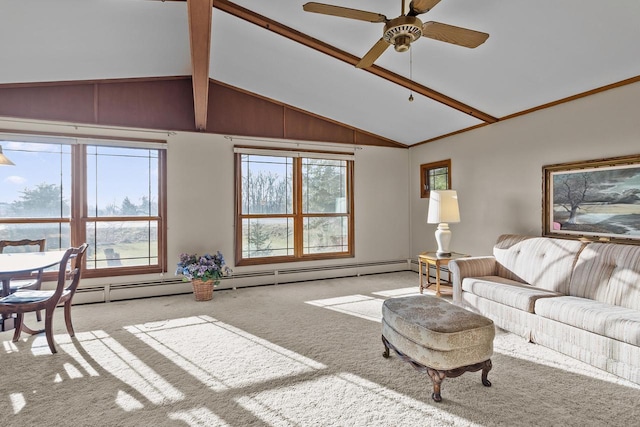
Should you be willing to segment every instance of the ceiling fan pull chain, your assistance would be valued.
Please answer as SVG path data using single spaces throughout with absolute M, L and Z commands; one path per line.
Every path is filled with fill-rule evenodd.
M 409 52 L 410 52 L 409 56 L 410 62 L 410 79 L 413 83 L 412 72 L 412 51 L 410 48 Z M 410 90 L 410 95 L 408 99 L 409 102 L 412 102 L 414 99 L 412 92 L 412 90 Z

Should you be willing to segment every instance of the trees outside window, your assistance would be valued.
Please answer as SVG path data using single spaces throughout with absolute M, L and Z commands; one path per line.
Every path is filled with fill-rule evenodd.
M 164 246 L 165 226 L 164 189 L 165 149 L 90 145 L 66 138 L 65 143 L 2 142 L 4 150 L 10 154 L 15 166 L 0 169 L 2 188 L 0 195 L 0 239 L 47 239 L 46 250 L 61 249 L 87 242 L 89 246 L 86 256 L 85 276 L 90 277 L 125 274 L 137 274 L 166 271 L 166 259 Z
M 353 256 L 352 174 L 353 160 L 326 158 L 320 153 L 304 153 L 298 157 L 287 154 L 280 155 L 275 150 L 273 155 L 242 153 L 236 154 L 237 210 L 236 260 L 238 265 L 280 262 Z

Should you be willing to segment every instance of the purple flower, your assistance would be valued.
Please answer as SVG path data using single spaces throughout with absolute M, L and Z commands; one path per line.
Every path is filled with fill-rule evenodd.
M 180 253 L 176 271 L 176 275 L 180 275 L 184 276 L 185 281 L 195 279 L 207 281 L 212 279 L 217 286 L 221 277 L 229 276 L 232 271 L 225 263 L 222 253 L 218 251 L 214 256 L 208 253 L 201 256 L 194 254 Z

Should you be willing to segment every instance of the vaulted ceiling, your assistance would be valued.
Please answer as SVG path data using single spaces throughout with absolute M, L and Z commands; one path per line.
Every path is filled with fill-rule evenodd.
M 491 34 L 486 42 L 473 50 L 424 37 L 414 41 L 409 52 L 399 53 L 389 47 L 369 69 L 359 69 L 354 66 L 382 36 L 384 24 L 306 12 L 302 9 L 307 0 L 199 0 L 177 1 L 137 0 L 0 0 L 0 88 L 39 83 L 192 76 L 195 129 L 206 129 L 211 95 L 210 82 L 230 87 L 409 146 L 478 126 L 490 124 L 559 102 L 640 80 L 640 3 L 636 0 L 599 1 L 591 0 L 441 0 L 429 11 L 418 16 L 423 21 L 436 21 Z M 388 19 L 401 15 L 401 0 L 330 0 L 325 3 L 384 14 Z

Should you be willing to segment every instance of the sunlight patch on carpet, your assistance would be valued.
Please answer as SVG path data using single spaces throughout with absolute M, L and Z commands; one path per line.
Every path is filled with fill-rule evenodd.
M 362 318 L 368 320 L 380 322 L 382 317 L 381 311 L 384 300 L 362 295 L 356 294 L 354 295 L 325 299 L 305 301 L 305 303 Z
M 9 396 L 14 414 L 18 414 L 26 405 L 26 400 L 23 394 L 21 393 L 13 393 L 9 395 Z
M 96 377 L 100 375 L 94 368 L 85 358 L 80 352 L 78 348 L 74 345 L 70 335 L 55 335 L 54 338 L 57 344 L 61 349 L 63 351 L 73 358 L 73 359 L 84 371 L 84 372 L 90 376 Z M 76 334 L 76 338 L 79 342 L 91 340 L 97 338 L 93 332 L 84 332 Z M 79 376 L 83 376 L 82 372 L 78 369 Z M 69 373 L 69 369 L 64 368 Z
M 469 425 L 469 421 L 430 405 L 399 393 L 350 373 L 341 373 L 333 375 L 324 376 L 314 380 L 301 382 L 288 386 L 260 392 L 237 398 L 237 403 L 271 426 L 280 427 L 315 425 L 321 420 L 322 425 L 341 426 L 380 426 L 437 425 L 442 426 Z
M 104 331 L 95 331 L 76 335 L 77 341 L 87 355 L 92 358 L 94 362 L 111 375 L 137 391 L 152 403 L 158 405 L 179 401 L 185 398 L 184 394 L 175 388 L 135 355 L 128 350 Z M 80 354 L 73 343 L 60 345 L 64 351 L 75 358 L 82 365 L 86 365 L 88 361 Z
M 129 412 L 141 409 L 145 406 L 134 397 L 124 391 L 119 390 L 117 395 L 115 401 L 124 411 Z
M 182 421 L 186 423 L 190 427 L 229 427 L 230 425 L 206 408 L 196 408 L 186 411 L 175 412 L 169 413 L 169 418 L 173 420 Z
M 215 391 L 220 391 L 252 385 L 299 374 L 325 369 L 325 365 L 262 339 L 256 336 L 207 316 L 195 316 L 186 318 L 175 319 L 125 327 L 125 329 L 197 379 Z
M 372 294 L 381 296 L 386 298 L 395 297 L 407 296 L 420 295 L 418 286 L 413 286 L 415 287 L 411 287 L 395 289 L 382 291 L 372 292 Z
M 74 366 L 72 364 L 68 363 L 64 363 L 64 368 L 67 374 L 70 379 L 81 378 L 83 377 L 82 373 Z
M 3 341 L 3 346 L 4 352 L 8 354 L 10 353 L 17 352 L 18 350 L 17 346 L 12 341 L 8 340 L 7 341 Z
M 48 355 L 52 354 L 46 338 L 45 334 L 39 334 L 34 336 L 31 347 L 31 353 L 35 356 Z M 57 336 L 54 336 L 54 340 L 55 338 Z

